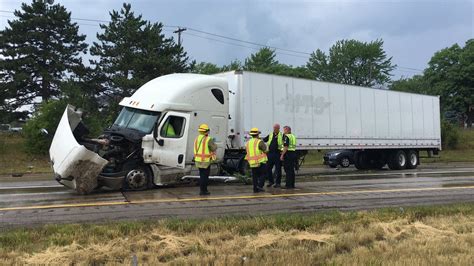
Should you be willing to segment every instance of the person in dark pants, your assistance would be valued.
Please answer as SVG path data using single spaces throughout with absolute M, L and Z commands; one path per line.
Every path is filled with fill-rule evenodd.
M 251 138 L 246 144 L 246 154 L 245 158 L 248 162 L 251 169 L 252 174 L 253 188 L 254 193 L 263 192 L 265 191 L 263 189 L 265 177 L 267 157 L 265 153 L 266 149 L 266 145 L 259 137 L 260 131 L 256 128 L 252 128 L 249 133 Z
M 266 191 L 263 189 L 265 178 L 266 170 L 266 166 L 263 164 L 260 165 L 260 166 L 252 168 L 251 169 L 252 176 L 253 190 L 254 193 L 262 192 Z
M 201 124 L 198 130 L 199 134 L 196 138 L 194 142 L 194 160 L 196 165 L 199 170 L 200 180 L 199 179 L 200 187 L 200 196 L 211 195 L 207 188 L 209 179 L 210 171 L 210 163 L 216 159 L 215 154 L 217 147 L 213 139 L 209 135 L 209 128 L 207 124 Z
M 295 177 L 296 153 L 296 136 L 291 133 L 291 129 L 289 126 L 285 126 L 284 128 L 283 145 L 284 147 L 281 155 L 279 160 L 283 161 L 284 168 L 286 175 L 286 180 L 285 189 L 295 189 Z
M 199 170 L 199 174 L 200 178 L 199 180 L 200 190 L 200 194 L 201 196 L 210 195 L 210 193 L 207 188 L 208 187 L 210 172 L 210 166 L 206 167 L 208 168 L 198 168 Z
M 279 188 L 281 186 L 282 164 L 281 159 L 280 161 L 281 152 L 283 148 L 283 135 L 280 131 L 280 124 L 274 124 L 273 128 L 273 132 L 264 138 L 263 137 L 263 141 L 266 142 L 268 149 L 267 155 L 268 159 L 266 173 L 268 181 L 267 187 L 271 187 L 272 185 L 276 188 Z M 275 174 L 276 180 L 274 180 L 273 171 L 273 167 L 275 167 Z

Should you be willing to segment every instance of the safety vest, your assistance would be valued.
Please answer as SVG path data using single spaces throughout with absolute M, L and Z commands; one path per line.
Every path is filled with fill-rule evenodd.
M 285 135 L 289 138 L 289 142 L 288 151 L 295 151 L 296 149 L 296 139 L 295 135 L 294 135 L 290 133 L 291 134 L 287 134 Z
M 251 168 L 253 168 L 257 167 L 262 163 L 268 162 L 267 161 L 267 155 L 258 148 L 259 144 L 261 140 L 257 138 L 251 138 L 246 144 L 246 156 L 245 158 L 248 162 Z
M 164 125 L 164 127 L 166 130 L 166 137 L 176 137 L 176 134 L 173 126 L 167 121 Z
M 280 149 L 280 152 L 283 148 L 283 134 L 280 132 L 279 131 L 277 138 L 277 145 L 279 151 Z M 269 134 L 269 137 L 267 143 L 267 144 L 269 148 L 271 141 L 272 143 L 273 137 L 273 133 Z
M 205 135 L 198 135 L 195 140 L 194 143 L 194 152 L 195 162 L 210 162 L 211 160 L 215 160 L 215 153 L 211 152 L 208 145 L 209 143 L 210 137 L 209 137 Z

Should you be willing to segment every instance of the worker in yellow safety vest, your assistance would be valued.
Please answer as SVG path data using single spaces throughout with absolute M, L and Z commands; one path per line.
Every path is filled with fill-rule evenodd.
M 209 135 L 210 130 L 207 124 L 201 124 L 198 129 L 199 134 L 196 138 L 194 142 L 194 159 L 196 167 L 199 169 L 199 173 L 200 177 L 199 181 L 200 185 L 200 196 L 211 195 L 207 188 L 209 179 L 210 171 L 210 165 L 212 161 L 216 160 L 216 156 L 215 151 L 217 150 L 217 146 L 214 141 Z
M 284 168 L 286 175 L 286 183 L 284 189 L 295 189 L 295 177 L 296 153 L 296 139 L 295 135 L 293 135 L 291 131 L 291 127 L 285 125 L 284 129 L 283 144 L 283 150 L 280 159 L 283 163 Z
M 251 137 L 246 144 L 246 154 L 245 158 L 248 162 L 251 169 L 252 174 L 253 188 L 254 193 L 263 192 L 265 191 L 263 189 L 266 171 L 266 164 L 267 160 L 266 149 L 266 144 L 259 137 L 260 131 L 256 128 L 252 128 L 249 134 Z
M 281 183 L 282 167 L 282 163 L 280 159 L 281 153 L 283 149 L 283 135 L 280 131 L 280 126 L 278 123 L 273 125 L 273 132 L 264 138 L 262 140 L 266 142 L 268 150 L 267 157 L 268 157 L 267 168 L 267 173 L 266 173 L 268 181 L 267 187 L 271 187 L 272 185 L 276 188 L 279 188 Z M 273 174 L 273 167 L 275 167 L 275 180 Z

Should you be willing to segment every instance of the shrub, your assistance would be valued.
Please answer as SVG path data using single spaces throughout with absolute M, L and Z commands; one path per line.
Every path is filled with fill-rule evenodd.
M 455 125 L 446 121 L 443 120 L 441 123 L 441 134 L 442 144 L 443 148 L 449 148 L 453 149 L 457 148 L 459 142 L 460 136 L 459 128 Z
M 53 137 L 55 133 L 60 120 L 68 103 L 67 99 L 62 99 L 60 100 L 52 100 L 42 103 L 38 111 L 28 121 L 23 128 L 23 132 L 26 139 L 25 141 L 26 151 L 31 154 L 47 154 Z M 103 124 L 98 113 L 91 113 L 84 118 L 84 122 L 88 127 L 92 135 L 97 135 L 103 128 Z M 48 136 L 44 136 L 40 131 L 43 127 L 49 132 Z
M 38 111 L 34 114 L 32 118 L 27 121 L 23 128 L 23 132 L 26 139 L 25 142 L 25 148 L 28 153 L 35 154 L 47 154 L 52 138 L 63 113 L 67 105 L 67 103 L 63 100 L 50 100 L 50 101 L 42 103 Z M 45 136 L 39 131 L 43 128 L 49 131 L 49 136 Z

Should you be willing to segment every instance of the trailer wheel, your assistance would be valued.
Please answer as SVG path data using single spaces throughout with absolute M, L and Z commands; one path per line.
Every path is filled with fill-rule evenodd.
M 362 151 L 356 151 L 354 155 L 354 163 L 355 167 L 359 170 L 365 170 L 369 169 L 368 161 L 368 157 L 366 152 Z
M 402 150 L 396 150 L 390 156 L 388 165 L 391 170 L 401 170 L 406 168 L 407 166 L 407 157 L 406 153 Z
M 419 163 L 419 158 L 418 153 L 414 150 L 409 150 L 407 153 L 407 161 L 406 168 L 409 169 L 413 169 L 417 168 L 417 167 Z

